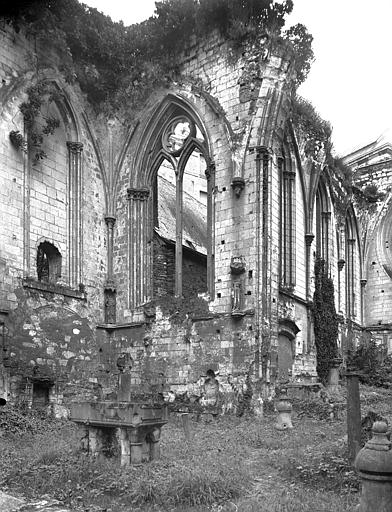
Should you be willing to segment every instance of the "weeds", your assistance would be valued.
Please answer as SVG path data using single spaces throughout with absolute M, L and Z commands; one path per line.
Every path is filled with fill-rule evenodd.
M 117 459 L 94 459 L 83 454 L 78 447 L 81 434 L 76 425 L 69 422 L 31 418 L 21 413 L 18 434 L 11 434 L 8 426 L 17 419 L 13 410 L 5 422 L 8 429 L 3 435 L 0 447 L 0 484 L 3 490 L 35 499 L 48 494 L 76 512 L 102 512 L 106 509 L 116 512 L 166 512 L 253 512 L 328 512 L 332 509 L 338 512 L 347 512 L 357 501 L 358 479 L 345 461 L 345 421 L 327 421 L 294 415 L 294 429 L 290 432 L 277 432 L 274 428 L 275 414 L 267 415 L 262 419 L 249 416 L 241 418 L 226 416 L 207 424 L 191 421 L 191 440 L 187 442 L 180 422 L 174 415 L 162 431 L 161 459 L 138 467 L 121 468 Z

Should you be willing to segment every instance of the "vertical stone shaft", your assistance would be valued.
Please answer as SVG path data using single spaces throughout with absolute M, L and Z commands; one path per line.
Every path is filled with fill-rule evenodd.
M 214 246 L 215 248 L 214 239 L 214 231 L 213 227 L 215 224 L 213 202 L 214 181 L 215 173 L 215 165 L 211 160 L 208 164 L 205 174 L 207 181 L 207 290 L 212 298 L 214 295 Z
M 353 372 L 346 372 L 347 386 L 347 428 L 348 440 L 349 458 L 351 462 L 354 462 L 356 456 L 361 446 L 361 413 L 360 406 L 359 383 L 358 373 Z
M 175 275 L 175 293 L 176 297 L 182 297 L 182 241 L 183 219 L 183 180 L 181 175 L 177 171 L 176 176 L 176 237 L 175 260 L 175 266 L 176 270 Z
M 129 282 L 129 296 L 130 308 L 135 307 L 147 301 L 150 293 L 148 277 L 150 269 L 150 262 L 148 242 L 149 210 L 148 206 L 149 190 L 145 188 L 140 189 L 128 188 L 129 212 Z
M 78 142 L 72 142 L 67 142 L 69 161 L 69 182 L 68 186 L 69 202 L 68 228 L 69 246 L 69 260 L 68 264 L 69 280 L 70 287 L 77 287 L 81 281 L 80 268 L 82 240 L 81 219 L 81 197 L 82 193 L 81 188 L 81 153 L 83 149 L 83 144 Z
M 107 215 L 105 218 L 105 220 L 107 227 L 107 241 L 108 239 L 107 248 L 107 281 L 110 282 L 113 280 L 113 252 L 114 230 L 114 226 L 116 221 L 115 217 Z

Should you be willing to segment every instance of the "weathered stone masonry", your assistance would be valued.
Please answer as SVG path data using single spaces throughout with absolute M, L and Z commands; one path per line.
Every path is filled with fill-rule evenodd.
M 294 87 L 291 54 L 273 47 L 267 37 L 235 59 L 228 44 L 217 36 L 190 45 L 182 62 L 181 80 L 155 92 L 133 119 L 96 120 L 76 88 L 62 82 L 55 63 L 41 71 L 40 79 L 53 83 L 61 92 L 62 102 L 49 105 L 61 122 L 54 135 L 43 141 L 47 158 L 35 164 L 32 155 L 14 149 L 8 135 L 12 129 L 25 133 L 19 107 L 29 83 L 37 79 L 22 56 L 30 41 L 1 27 L 1 98 L 0 212 L 1 320 L 8 330 L 3 368 L 10 385 L 10 398 L 31 401 L 49 400 L 55 407 L 86 397 L 111 397 L 117 384 L 119 365 L 129 377 L 134 393 L 183 393 L 199 398 L 209 369 L 216 374 L 227 409 L 232 406 L 247 380 L 267 394 L 279 378 L 316 378 L 311 306 L 314 255 L 322 247 L 336 283 L 337 298 L 344 296 L 345 281 L 338 270 L 339 250 L 336 228 L 338 220 L 325 177 L 324 153 L 306 155 L 306 137 L 291 121 L 291 100 Z M 204 160 L 207 195 L 205 237 L 205 254 L 185 245 L 186 209 L 182 188 L 188 160 L 196 151 Z M 163 161 L 175 172 L 173 237 L 169 241 L 159 237 L 156 227 L 157 177 Z M 61 257 L 61 276 L 43 281 L 37 273 L 37 252 L 42 242 L 48 251 L 42 258 Z M 355 286 L 359 283 L 359 259 L 354 251 L 352 261 Z M 339 299 L 341 315 L 346 315 L 345 300 Z

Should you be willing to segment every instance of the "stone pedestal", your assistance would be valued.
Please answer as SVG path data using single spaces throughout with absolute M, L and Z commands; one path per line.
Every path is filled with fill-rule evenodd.
M 71 410 L 71 419 L 82 426 L 85 433 L 83 444 L 88 453 L 94 456 L 119 454 L 120 463 L 123 467 L 132 464 L 136 465 L 159 458 L 160 454 L 160 442 L 161 428 L 168 420 L 167 405 L 154 405 L 125 402 L 97 402 L 95 403 L 75 404 Z
M 331 394 L 339 394 L 339 369 L 343 361 L 342 359 L 338 358 L 333 358 L 330 363 L 330 367 L 328 376 L 327 391 Z
M 278 430 L 289 430 L 293 428 L 291 417 L 292 410 L 292 406 L 288 398 L 286 389 L 282 389 L 279 399 L 275 406 L 278 413 L 278 417 L 277 422 L 274 427 Z
M 387 423 L 380 421 L 373 424 L 373 437 L 359 452 L 355 461 L 355 467 L 358 472 L 362 482 L 362 490 L 359 508 L 358 507 L 357 512 L 392 512 L 392 456 L 391 443 L 386 435 L 387 431 Z

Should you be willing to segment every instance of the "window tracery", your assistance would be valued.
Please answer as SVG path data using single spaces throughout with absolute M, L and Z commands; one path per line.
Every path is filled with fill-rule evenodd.
M 213 212 L 214 165 L 210 158 L 209 142 L 205 128 L 193 106 L 185 99 L 173 94 L 169 94 L 156 109 L 141 133 L 135 153 L 135 168 L 129 190 L 149 190 L 147 201 L 142 201 L 133 193 L 129 194 L 129 304 L 130 308 L 136 308 L 156 297 L 167 295 L 188 296 L 207 291 L 212 297 L 214 287 Z M 192 273 L 202 269 L 204 277 L 197 284 Z M 203 243 L 199 238 L 201 231 Z
M 295 237 L 295 180 L 296 174 L 291 162 L 283 151 L 282 154 L 278 159 L 278 164 L 281 186 L 281 232 L 280 236 L 281 252 L 281 287 L 292 290 L 295 286 Z

